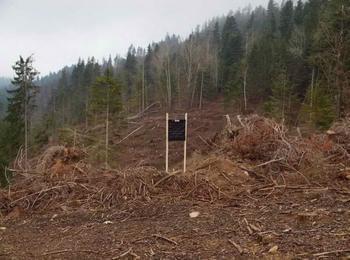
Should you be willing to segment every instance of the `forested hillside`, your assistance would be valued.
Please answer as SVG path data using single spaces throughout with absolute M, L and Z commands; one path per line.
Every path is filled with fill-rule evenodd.
M 245 8 L 222 17 L 212 18 L 197 28 L 185 39 L 169 34 L 162 41 L 152 43 L 145 49 L 131 45 L 125 58 L 118 55 L 99 62 L 92 56 L 86 60 L 80 59 L 76 64 L 44 77 L 37 81 L 33 78 L 33 85 L 38 86 L 39 92 L 35 91 L 36 107 L 31 107 L 30 114 L 32 123 L 28 126 L 29 142 L 35 142 L 35 135 L 50 137 L 55 134 L 57 129 L 68 126 L 82 125 L 86 128 L 97 125 L 107 108 L 110 113 L 110 121 L 140 112 L 153 103 L 158 102 L 168 110 L 179 108 L 201 108 L 206 105 L 206 101 L 214 100 L 219 97 L 224 97 L 226 111 L 245 114 L 255 112 L 262 113 L 292 125 L 306 124 L 316 128 L 327 128 L 335 119 L 343 117 L 349 112 L 350 26 L 350 2 L 346 0 L 320 0 L 296 1 L 288 0 L 279 5 L 274 0 L 270 0 L 267 7 Z M 16 102 L 13 98 L 2 131 L 2 151 L 6 156 L 5 165 L 9 160 L 8 155 L 14 156 L 20 145 L 24 143 L 22 130 L 24 123 L 16 124 L 23 119 L 24 113 L 14 107 Z M 13 142 L 9 145 L 6 127 L 15 122 L 18 135 L 11 132 Z M 18 87 L 23 83 L 17 81 Z
M 0 119 L 2 119 L 6 113 L 7 102 L 7 98 L 6 88 L 9 88 L 11 83 L 11 79 L 2 77 L 0 77 Z
M 40 81 L 41 93 L 39 105 L 42 111 L 50 111 L 49 118 L 61 125 L 89 121 L 91 88 L 97 76 L 102 75 L 109 66 L 113 71 L 113 76 L 122 84 L 122 101 L 125 112 L 130 113 L 140 111 L 153 102 L 159 101 L 169 109 L 176 107 L 203 107 L 203 100 L 211 99 L 224 94 L 228 109 L 237 109 L 242 112 L 262 111 L 293 124 L 309 121 L 316 127 L 327 127 L 335 118 L 344 116 L 348 109 L 349 52 L 350 2 L 343 0 L 326 1 L 322 0 L 299 1 L 295 3 L 291 0 L 286 1 L 280 6 L 271 0 L 266 8 L 260 7 L 253 10 L 248 8 L 229 14 L 225 17 L 215 18 L 196 28 L 188 38 L 182 39 L 174 35 L 167 35 L 163 41 L 151 44 L 145 49 L 130 46 L 126 58 L 118 56 L 99 62 L 92 57 L 86 60 L 80 59 L 76 65 L 65 68 L 56 74 L 47 76 Z

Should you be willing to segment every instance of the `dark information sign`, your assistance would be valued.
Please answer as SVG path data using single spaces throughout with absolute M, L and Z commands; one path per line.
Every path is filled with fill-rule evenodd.
M 168 140 L 171 141 L 185 141 L 185 132 L 186 120 L 169 120 L 168 123 Z

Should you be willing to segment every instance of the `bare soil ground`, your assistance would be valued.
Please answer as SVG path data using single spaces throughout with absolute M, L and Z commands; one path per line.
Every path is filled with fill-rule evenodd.
M 149 113 L 141 120 L 137 120 L 128 124 L 127 128 L 123 129 L 123 134 L 118 131 L 115 133 L 123 137 L 142 126 L 141 129 L 124 141 L 116 146 L 117 154 L 113 155 L 120 166 L 124 167 L 137 166 L 153 166 L 162 169 L 165 167 L 165 113 L 160 114 L 158 110 L 155 110 L 154 113 Z M 222 102 L 213 102 L 205 104 L 206 108 L 201 111 L 197 109 L 186 111 L 188 114 L 188 156 L 190 157 L 194 151 L 204 152 L 208 150 L 208 145 L 203 141 L 213 137 L 216 133 L 220 132 L 225 124 L 224 111 Z M 171 142 L 169 145 L 169 168 L 175 168 L 177 163 L 183 160 L 183 142 Z M 178 110 L 170 114 L 170 119 L 183 119 L 185 111 Z M 118 137 L 116 138 L 114 143 L 119 143 Z
M 0 259 L 133 259 L 137 258 L 174 259 L 241 259 L 253 258 L 290 259 L 325 258 L 336 259 L 350 257 L 350 193 L 345 193 L 340 188 L 304 187 L 275 188 L 261 184 L 252 188 L 251 194 L 243 193 L 231 199 L 209 202 L 194 200 L 163 198 L 153 198 L 150 202 L 142 201 L 131 202 L 107 211 L 92 212 L 80 210 L 68 213 L 52 212 L 42 215 L 24 215 L 1 222 Z M 198 217 L 192 218 L 188 215 L 195 210 L 200 213 Z
M 272 172 L 263 178 L 253 178 L 243 168 L 256 169 L 242 160 L 211 151 L 215 146 L 213 137 L 224 128 L 225 122 L 222 104 L 214 103 L 202 111 L 189 111 L 189 161 L 188 174 L 167 178 L 162 171 L 164 164 L 164 116 L 158 113 L 152 114 L 134 122 L 115 140 L 115 144 L 138 127 L 143 126 L 137 133 L 118 145 L 120 152 L 113 158 L 121 162 L 120 169 L 108 172 L 95 172 L 91 175 L 83 175 L 89 168 L 72 164 L 67 168 L 75 171 L 71 177 L 43 177 L 26 180 L 7 194 L 7 190 L 0 191 L 0 259 L 263 259 L 350 259 L 350 183 L 348 178 L 340 178 L 338 173 L 329 172 L 326 177 L 311 178 L 307 182 L 301 172 L 289 173 Z M 171 168 L 181 168 L 183 146 L 175 142 L 171 147 Z M 122 176 L 134 171 L 136 175 L 129 177 Z M 266 169 L 277 170 L 269 164 Z M 129 185 L 122 191 L 124 183 Z M 32 189 L 24 190 L 29 185 Z M 194 212 L 196 217 L 189 216 Z

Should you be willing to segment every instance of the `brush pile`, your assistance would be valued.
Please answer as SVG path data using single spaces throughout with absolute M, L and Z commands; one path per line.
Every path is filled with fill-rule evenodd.
M 64 177 L 61 175 L 52 176 L 52 175 L 33 174 L 24 176 L 17 176 L 16 180 L 7 192 L 0 190 L 0 197 L 3 197 L 0 211 L 4 212 L 10 212 L 13 208 L 18 207 L 25 210 L 33 210 L 44 211 L 47 209 L 67 209 L 80 207 L 85 208 L 103 208 L 118 204 L 124 200 L 141 197 L 146 198 L 150 194 L 149 186 L 151 183 L 151 179 L 155 177 L 156 173 L 153 169 L 140 168 L 127 171 L 123 173 L 117 173 L 105 171 L 91 172 L 86 175 L 78 174 L 71 174 Z
M 328 138 L 332 143 L 332 145 L 328 151 L 327 150 L 328 154 L 333 161 L 339 162 L 343 162 L 345 165 L 350 166 L 350 118 L 346 118 L 336 123 L 327 131 Z
M 68 148 L 64 146 L 51 146 L 37 159 L 36 164 L 36 170 L 45 173 L 49 172 L 57 175 L 68 174 L 75 170 L 71 166 L 72 164 L 77 163 L 84 157 L 84 153 L 82 150 L 75 148 Z
M 204 176 L 184 175 L 179 173 L 167 174 L 151 167 L 144 167 L 123 169 L 123 171 L 113 170 L 93 169 L 91 166 L 85 175 L 77 171 L 64 175 L 18 173 L 13 183 L 8 189 L 0 190 L 0 214 L 8 215 L 15 210 L 19 209 L 26 212 L 67 211 L 78 209 L 101 210 L 117 206 L 135 200 L 148 201 L 158 196 L 162 197 L 181 198 L 192 198 L 202 200 L 211 201 L 230 196 L 226 193 L 212 181 Z M 227 183 L 225 187 L 229 187 L 232 193 L 237 191 L 231 184 Z
M 20 152 L 12 170 L 15 175 L 10 187 L 0 190 L 0 212 L 6 215 L 18 208 L 29 211 L 42 212 L 48 210 L 67 210 L 79 208 L 94 210 L 109 208 L 132 200 L 150 200 L 157 197 L 190 198 L 212 202 L 217 199 L 226 198 L 231 198 L 238 192 L 247 188 L 257 176 L 266 179 L 262 173 L 297 172 L 301 175 L 311 169 L 320 173 L 319 169 L 331 166 L 337 171 L 328 169 L 328 173 L 340 172 L 345 179 L 350 179 L 349 161 L 350 126 L 349 119 L 337 123 L 325 134 L 314 135 L 305 138 L 300 135 L 291 135 L 284 125 L 273 120 L 253 115 L 242 118 L 238 115 L 233 122 L 227 115 L 227 125 L 219 140 L 221 144 L 216 141 L 215 148 L 209 155 L 193 155 L 188 162 L 188 170 L 186 174 L 178 172 L 167 174 L 152 167 L 134 167 L 121 170 L 94 168 L 87 159 L 87 153 L 81 149 L 62 146 L 56 146 L 50 147 L 40 156 L 31 160 L 28 171 L 23 171 L 23 156 Z
M 276 121 L 256 115 L 252 115 L 244 118 L 237 116 L 235 123 L 225 130 L 227 134 L 223 144 L 226 152 L 232 156 L 252 161 L 265 163 L 268 162 L 273 165 L 286 168 L 299 169 L 309 167 L 322 156 L 322 152 L 309 140 L 294 136 L 288 135 L 288 130 L 284 124 L 277 123 Z

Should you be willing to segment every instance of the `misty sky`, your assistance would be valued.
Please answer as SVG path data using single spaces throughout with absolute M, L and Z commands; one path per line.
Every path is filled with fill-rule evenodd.
M 20 54 L 26 56 L 35 53 L 35 67 L 40 71 L 42 76 L 52 71 L 57 71 L 65 65 L 75 64 L 79 57 L 85 58 L 89 56 L 94 56 L 99 60 L 103 57 L 114 56 L 118 53 L 124 57 L 130 44 L 145 47 L 152 41 L 159 41 L 168 33 L 186 37 L 196 25 L 204 23 L 207 19 L 227 13 L 231 10 L 246 7 L 249 3 L 253 6 L 260 5 L 266 6 L 269 0 L 0 0 L 0 76 L 12 76 L 12 66 Z

